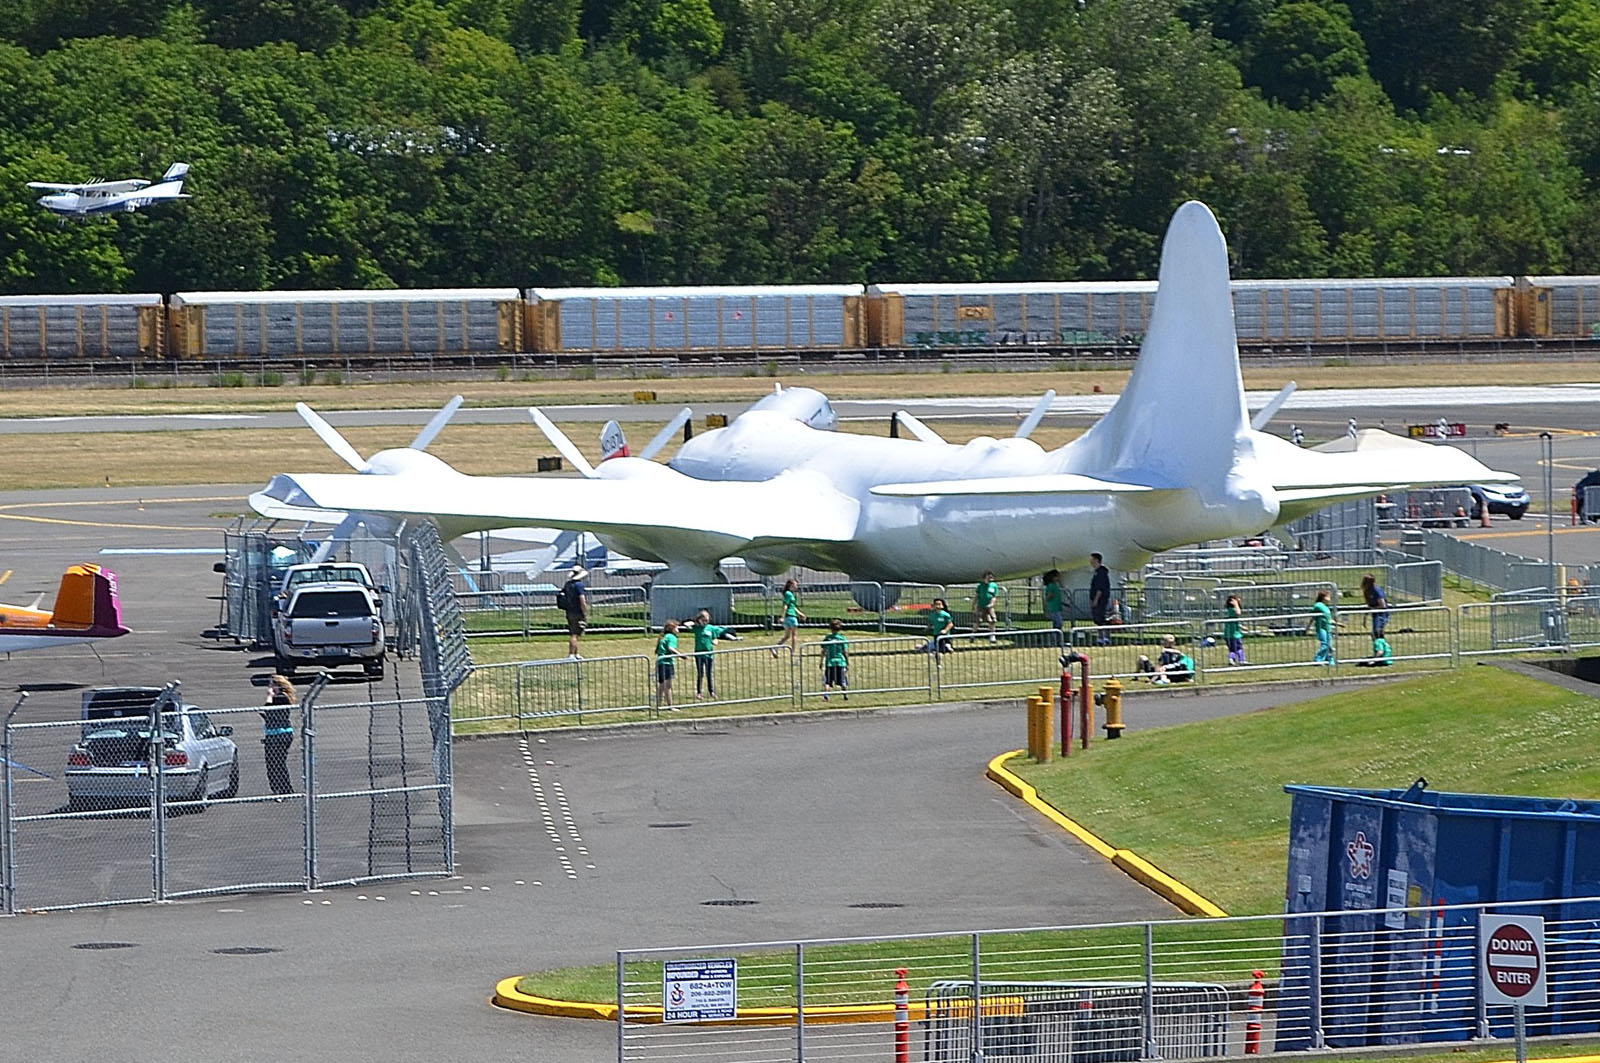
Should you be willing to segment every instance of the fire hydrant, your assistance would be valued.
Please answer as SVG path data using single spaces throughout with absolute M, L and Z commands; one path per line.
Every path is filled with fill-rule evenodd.
M 1125 727 L 1122 718 L 1121 699 L 1124 687 L 1119 680 L 1112 678 L 1107 681 L 1104 692 L 1105 730 L 1107 739 L 1118 739 Z

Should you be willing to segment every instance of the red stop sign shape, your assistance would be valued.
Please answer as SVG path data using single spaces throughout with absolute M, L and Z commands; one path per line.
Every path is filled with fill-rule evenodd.
M 1519 925 L 1507 924 L 1494 931 L 1487 943 L 1485 960 L 1488 974 L 1496 989 L 1510 997 L 1522 997 L 1531 992 L 1540 980 L 1542 959 L 1538 946 L 1529 932 Z

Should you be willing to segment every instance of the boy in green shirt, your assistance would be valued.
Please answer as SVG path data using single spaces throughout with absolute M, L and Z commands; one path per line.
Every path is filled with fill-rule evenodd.
M 675 620 L 668 620 L 663 627 L 663 633 L 658 639 L 655 650 L 656 658 L 657 700 L 658 709 L 675 710 L 672 701 L 672 688 L 675 671 L 675 660 L 679 655 L 677 650 L 679 622 Z
M 822 643 L 824 658 L 823 701 L 829 700 L 829 691 L 836 688 L 843 693 L 843 700 L 849 700 L 847 691 L 848 649 L 847 639 L 842 632 L 842 622 L 834 618 L 829 625 L 829 633 L 823 638 Z
M 1065 616 L 1064 590 L 1060 582 L 1060 570 L 1052 569 L 1043 574 L 1043 593 L 1045 614 L 1054 630 L 1060 632 L 1064 624 Z M 1061 641 L 1058 637 L 1055 644 L 1060 645 Z
M 990 632 L 990 641 L 995 643 L 997 622 L 995 603 L 999 593 L 999 586 L 992 571 L 986 571 L 976 586 L 974 591 L 975 613 L 974 628 L 986 625 Z
M 696 670 L 696 701 L 702 700 L 702 680 L 707 694 L 714 700 L 715 696 L 713 669 L 714 663 L 714 644 L 717 639 L 739 640 L 740 636 L 728 628 L 712 624 L 709 610 L 701 609 L 691 621 L 687 621 L 693 634 L 695 654 L 694 658 Z
M 953 616 L 948 612 L 946 600 L 942 598 L 934 598 L 929 613 L 929 635 L 928 651 L 935 653 L 947 653 L 953 650 L 949 636 L 953 629 Z

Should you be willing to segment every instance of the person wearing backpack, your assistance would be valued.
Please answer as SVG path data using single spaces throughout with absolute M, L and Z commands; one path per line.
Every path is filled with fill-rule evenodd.
M 571 571 L 569 578 L 556 594 L 556 606 L 565 613 L 569 637 L 569 658 L 574 659 L 578 658 L 579 639 L 586 629 L 589 616 L 589 602 L 583 581 L 588 575 L 587 569 L 578 563 Z

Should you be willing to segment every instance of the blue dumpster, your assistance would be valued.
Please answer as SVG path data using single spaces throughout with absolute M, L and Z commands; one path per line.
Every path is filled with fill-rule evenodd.
M 1285 941 L 1280 986 L 1276 1047 L 1280 1052 L 1318 1046 L 1349 1047 L 1467 1039 L 1481 1034 L 1506 1035 L 1511 1021 L 1509 1009 L 1479 1008 L 1476 960 L 1477 910 L 1444 910 L 1453 905 L 1600 896 L 1600 802 L 1430 791 L 1420 779 L 1407 790 L 1365 790 L 1293 785 L 1286 900 Z M 1593 971 L 1600 965 L 1600 903 L 1531 905 L 1516 912 L 1562 921 L 1547 938 L 1548 970 Z M 1528 1010 L 1529 1034 L 1600 1031 L 1591 977 L 1582 984 L 1551 978 L 1549 1008 Z M 1352 913 L 1318 918 L 1293 916 L 1320 912 Z

